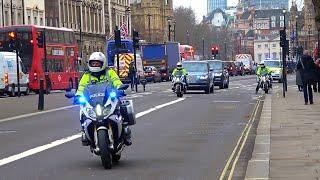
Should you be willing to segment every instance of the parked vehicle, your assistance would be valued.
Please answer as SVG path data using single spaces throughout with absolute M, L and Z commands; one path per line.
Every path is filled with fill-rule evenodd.
M 280 83 L 283 81 L 282 68 L 282 64 L 280 60 L 264 60 L 265 66 L 269 67 L 270 68 L 272 72 L 271 75 L 273 80 L 278 80 L 279 84 Z
M 144 69 L 144 71 L 147 82 L 152 82 L 156 83 L 157 82 L 161 82 L 161 75 L 156 67 L 152 66 L 145 66 Z
M 52 90 L 69 90 L 75 87 L 76 83 L 79 79 L 79 66 L 80 64 L 78 60 L 78 45 L 75 38 L 75 34 L 72 29 L 30 25 L 20 25 L 16 26 L 8 26 L 0 28 L 0 51 L 8 51 L 12 52 L 14 50 L 8 45 L 10 44 L 8 36 L 8 32 L 16 32 L 18 37 L 21 37 L 21 47 L 19 51 L 19 55 L 26 70 L 26 73 L 29 74 L 29 89 L 37 93 L 38 93 L 40 88 L 40 79 L 44 79 L 44 85 L 45 89 L 48 93 Z M 39 46 L 37 41 L 38 35 L 45 35 L 46 39 L 46 61 L 45 56 L 44 46 Z
M 106 44 L 106 55 L 108 58 L 108 65 L 111 66 L 115 66 L 116 62 L 116 55 L 117 53 L 115 45 L 115 40 L 108 40 Z M 133 41 L 130 39 L 122 39 L 121 42 L 121 46 L 119 50 L 119 53 L 122 54 L 133 54 Z
M 229 75 L 228 71 L 223 65 L 223 61 L 219 60 L 207 60 L 207 61 L 209 64 L 211 69 L 213 69 L 213 73 L 214 84 L 215 86 L 219 86 L 220 89 L 227 88 L 229 87 Z
M 187 90 L 203 90 L 208 94 L 212 92 L 213 92 L 214 88 L 213 76 L 212 75 L 213 70 L 210 70 L 210 67 L 208 62 L 204 61 L 184 61 L 183 60 L 182 65 L 186 70 L 188 74 L 187 85 Z
M 106 169 L 111 169 L 114 161 L 115 162 L 120 160 L 122 152 L 125 146 L 125 133 L 130 128 L 127 126 L 133 125 L 136 123 L 132 100 L 124 100 L 120 98 L 125 96 L 124 90 L 128 88 L 128 85 L 123 85 L 118 89 L 113 89 L 113 87 L 107 83 L 97 83 L 91 84 L 85 87 L 83 96 L 75 97 L 75 92 L 67 92 L 65 96 L 71 98 L 76 97 L 75 102 L 80 105 L 80 120 L 83 124 L 85 133 L 83 134 L 89 142 L 83 145 L 90 147 L 90 151 L 101 158 L 102 165 Z
M 237 75 L 243 76 L 244 74 L 245 76 L 245 69 L 243 63 L 240 61 L 236 61 L 235 64 L 237 71 Z
M 129 67 L 130 63 L 134 63 L 134 55 L 132 54 L 128 54 L 122 53 L 124 54 L 119 55 L 119 76 L 122 82 L 127 83 L 131 82 L 128 76 L 129 72 Z M 137 79 L 139 84 L 141 81 L 145 81 L 145 76 L 142 61 L 141 56 L 138 54 L 136 54 L 137 73 Z M 115 60 L 116 62 L 114 68 L 114 69 L 117 73 L 117 59 L 115 56 Z
M 168 43 L 160 44 L 142 44 L 141 47 L 141 53 L 144 67 L 145 66 L 152 66 L 156 67 L 159 71 L 161 75 L 161 80 L 164 81 L 164 80 L 169 81 L 170 79 L 170 73 L 175 67 L 177 63 L 180 59 L 179 47 L 179 43 L 175 42 L 166 42 Z
M 0 52 L 0 95 L 7 94 L 12 97 L 14 97 L 18 91 L 18 89 L 17 84 L 18 86 L 17 77 L 17 64 L 16 57 L 17 59 L 16 53 L 10 52 Z M 28 88 L 29 80 L 28 75 L 20 57 L 18 57 L 19 65 L 19 74 L 20 92 L 24 93 L 26 95 L 30 94 L 29 93 L 29 86 Z
M 252 56 L 249 54 L 239 54 L 235 56 L 235 62 L 242 62 L 244 66 L 244 70 L 245 74 L 253 74 L 255 73 L 253 69 L 253 64 L 254 64 Z
M 223 65 L 228 71 L 229 75 L 233 76 L 237 75 L 237 71 L 235 63 L 232 61 L 223 61 Z

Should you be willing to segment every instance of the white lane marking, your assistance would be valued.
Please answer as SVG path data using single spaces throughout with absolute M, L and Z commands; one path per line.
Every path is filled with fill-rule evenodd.
M 66 143 L 72 141 L 81 137 L 81 133 L 79 133 L 74 135 L 54 141 L 48 144 L 40 146 L 34 148 L 15 155 L 10 156 L 6 158 L 0 160 L 0 167 L 4 165 L 21 159 L 27 157 L 41 152 L 49 149 Z M 139 118 L 152 112 L 158 110 L 167 106 L 169 106 L 182 101 L 186 99 L 187 98 L 181 98 L 167 103 L 158 105 L 145 111 L 137 113 L 135 118 Z
M 54 109 L 38 112 L 32 113 L 21 115 L 16 116 L 2 119 L 0 119 L 0 123 L 3 122 L 4 122 L 17 119 L 29 117 L 37 115 L 39 115 L 51 112 L 55 112 L 57 111 L 69 109 L 78 106 L 76 105 L 71 105 L 73 106 L 68 106 Z
M 239 103 L 241 101 L 222 101 L 216 100 L 218 101 L 212 101 L 215 103 Z

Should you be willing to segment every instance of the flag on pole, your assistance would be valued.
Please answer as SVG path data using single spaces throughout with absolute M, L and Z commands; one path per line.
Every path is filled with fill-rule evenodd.
M 120 28 L 121 34 L 122 39 L 123 38 L 127 38 L 129 35 L 127 26 L 125 22 L 123 23 L 122 24 Z

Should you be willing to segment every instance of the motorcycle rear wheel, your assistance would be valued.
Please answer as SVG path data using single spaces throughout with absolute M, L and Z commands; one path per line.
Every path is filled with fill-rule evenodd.
M 109 148 L 109 143 L 108 134 L 106 130 L 100 130 L 97 132 L 98 138 L 98 143 L 100 151 L 100 155 L 103 167 L 106 169 L 111 169 L 112 167 L 112 155 Z

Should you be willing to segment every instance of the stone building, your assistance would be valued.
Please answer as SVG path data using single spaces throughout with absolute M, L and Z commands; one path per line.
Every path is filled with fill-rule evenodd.
M 168 41 L 169 33 L 169 23 L 173 26 L 173 4 L 172 0 L 132 0 L 131 2 L 132 24 L 132 28 L 137 30 L 140 34 L 141 39 L 145 40 L 148 42 L 154 42 L 159 43 Z M 170 29 L 171 37 L 173 37 L 173 29 Z
M 44 0 L 1 0 L 0 3 L 0 27 L 13 25 L 30 24 L 41 25 L 45 25 L 45 11 Z
M 104 6 L 105 4 L 105 0 L 54 0 L 56 1 L 49 0 L 45 0 L 46 18 L 46 25 L 56 27 L 64 27 L 72 29 L 76 32 L 76 38 L 80 46 L 80 21 L 81 19 L 82 39 L 82 47 L 83 59 L 87 60 L 92 52 L 99 51 L 105 52 L 106 31 L 105 30 L 105 10 Z M 81 48 L 78 49 L 81 51 Z
M 105 22 L 106 28 L 106 32 L 108 40 L 113 38 L 114 31 L 116 26 L 119 28 L 123 25 L 125 25 L 128 31 L 128 34 L 130 37 L 131 33 L 131 19 L 130 4 L 130 0 L 106 0 L 105 3 L 105 13 L 106 19 L 105 17 L 106 23 Z

